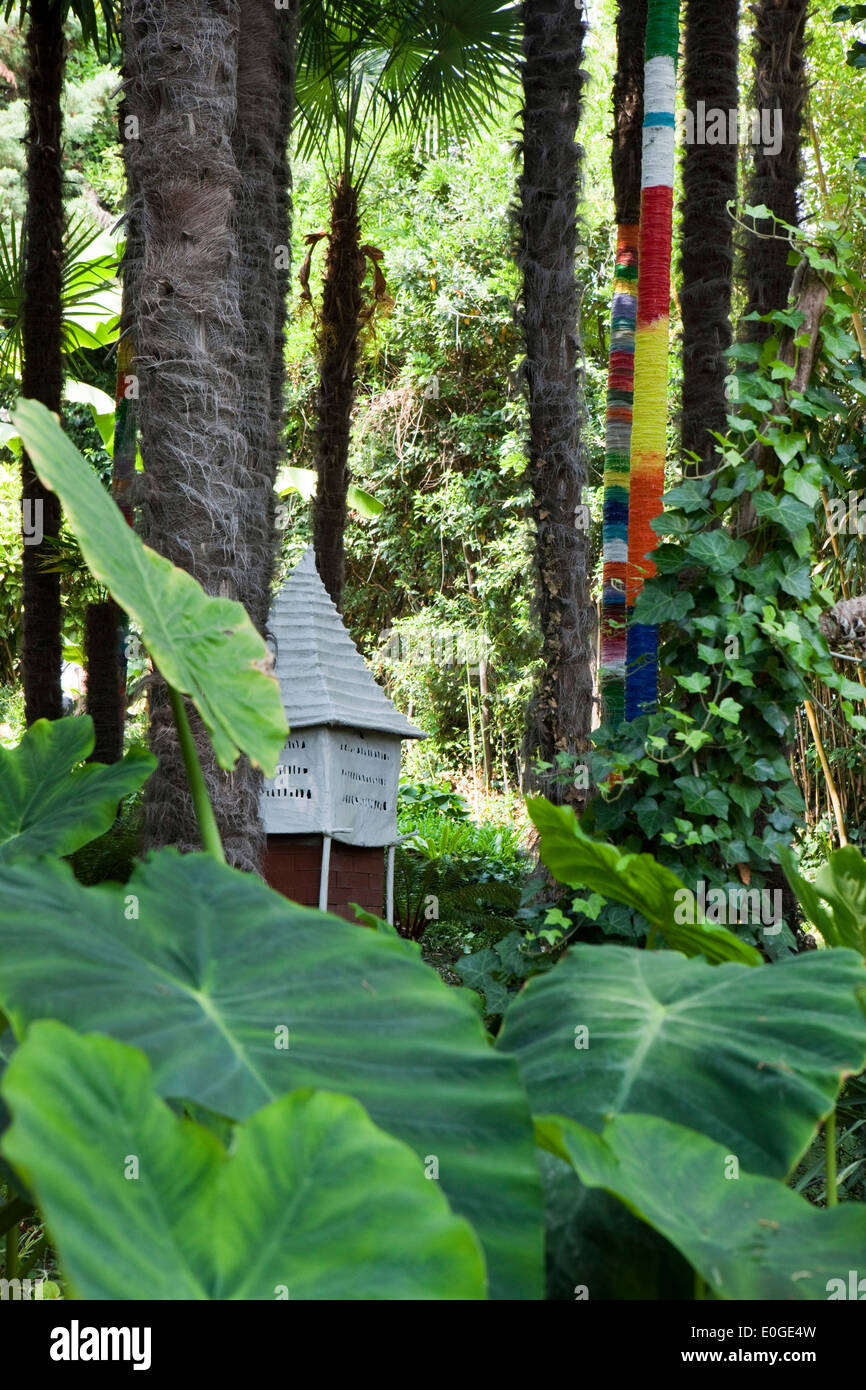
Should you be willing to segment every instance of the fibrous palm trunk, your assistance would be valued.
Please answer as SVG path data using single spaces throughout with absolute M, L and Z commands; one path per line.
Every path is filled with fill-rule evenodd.
M 607 399 L 603 515 L 603 578 L 599 680 L 607 724 L 617 725 L 623 720 L 626 654 L 625 584 L 627 565 L 630 447 L 632 429 L 639 234 L 646 0 L 620 0 L 617 16 L 617 64 L 613 95 L 614 130 L 611 161 L 617 234 L 616 263 L 612 304 Z
M 64 6 L 57 0 L 30 0 L 27 40 L 28 66 L 27 197 L 22 344 L 23 353 L 22 396 L 38 400 L 54 413 L 60 413 L 63 381 L 62 282 L 64 244 L 62 140 L 63 128 L 61 101 L 65 69 Z M 22 457 L 22 500 L 26 522 L 40 524 L 43 542 L 23 546 L 23 678 L 27 724 L 41 717 L 55 719 L 62 715 L 61 667 L 62 657 L 62 617 L 60 575 L 43 571 L 47 542 L 58 535 L 61 514 L 57 496 L 41 487 L 27 454 Z
M 288 245 L 285 139 L 290 107 L 294 13 L 258 0 L 189 0 L 182 8 L 164 0 L 129 0 L 125 17 L 128 110 L 140 124 L 124 147 L 140 234 L 127 269 L 136 290 L 134 333 L 140 396 L 139 421 L 145 470 L 140 495 L 142 532 L 149 544 L 194 575 L 208 592 L 241 600 L 261 629 L 266 619 L 273 554 L 273 485 L 280 449 L 280 374 L 275 363 L 282 349 L 284 262 Z M 187 851 L 200 843 L 165 686 L 158 680 L 150 690 L 151 741 L 160 763 L 148 786 L 144 832 L 150 845 L 172 843 Z M 259 777 L 243 758 L 231 774 L 218 770 L 203 728 L 191 709 L 189 713 L 228 860 L 239 867 L 257 871 L 263 842 L 258 810 Z
M 680 305 L 683 325 L 682 354 L 683 374 L 681 436 L 683 456 L 698 455 L 696 469 L 686 462 L 686 472 L 707 473 L 714 467 L 717 446 L 711 431 L 726 432 L 726 380 L 729 368 L 725 353 L 732 340 L 730 316 L 734 250 L 733 221 L 728 205 L 737 197 L 737 140 L 707 144 L 706 132 L 696 118 L 703 111 L 736 112 L 738 105 L 738 0 L 685 0 L 684 87 L 685 105 L 695 121 L 682 163 L 682 221 Z
M 764 205 L 778 217 L 795 226 L 800 218 L 798 191 L 802 174 L 801 155 L 802 112 L 806 96 L 805 32 L 809 0 L 762 0 L 752 8 L 755 18 L 753 108 L 760 112 L 774 113 L 777 125 L 781 122 L 781 147 L 777 151 L 762 142 L 752 144 L 752 163 L 746 194 L 748 205 Z M 767 219 L 755 219 L 744 243 L 744 266 L 747 300 L 743 314 L 765 314 L 786 306 L 794 271 L 787 263 L 790 246 L 785 235 L 773 235 L 773 223 Z M 773 332 L 772 326 L 755 321 L 742 325 L 745 341 L 762 342 Z
M 558 753 L 580 754 L 587 749 L 591 726 L 595 613 L 589 590 L 589 537 L 581 501 L 586 471 L 581 449 L 582 395 L 578 297 L 575 276 L 576 223 L 581 152 L 576 142 L 584 80 L 581 64 L 586 25 L 573 0 L 528 0 L 524 3 L 522 172 L 519 185 L 519 262 L 523 277 L 523 322 L 530 429 L 530 480 L 535 537 L 536 602 L 542 640 L 542 672 L 530 706 L 525 743 L 528 782 L 557 802 L 582 800 L 586 793 L 533 769 L 536 760 L 552 765 Z
M 349 483 L 349 447 L 362 323 L 363 289 L 366 261 L 361 249 L 357 191 L 345 173 L 339 177 L 332 191 L 328 245 L 318 337 L 319 369 L 316 446 L 317 490 L 314 508 L 314 544 L 318 572 L 335 605 L 341 609 L 345 567 L 344 537 L 347 515 L 347 491 Z
M 670 278 L 674 157 L 674 119 L 679 22 L 679 0 L 649 0 L 647 17 L 638 292 L 635 353 L 634 419 L 631 439 L 628 566 L 626 595 L 627 609 L 632 610 L 646 578 L 656 572 L 650 556 L 658 541 L 651 522 L 661 513 L 665 474 L 670 303 Z M 654 625 L 629 621 L 627 640 L 626 719 L 631 719 L 652 708 L 657 698 L 658 670 L 658 630 Z

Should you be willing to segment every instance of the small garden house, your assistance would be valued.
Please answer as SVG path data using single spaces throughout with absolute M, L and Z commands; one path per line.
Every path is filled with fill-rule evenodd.
M 265 781 L 261 796 L 261 812 L 267 837 L 265 876 L 272 887 L 296 901 L 352 918 L 351 901 L 381 916 L 385 896 L 388 921 L 393 915 L 393 847 L 398 841 L 396 811 L 402 739 L 425 737 L 394 705 L 373 678 L 318 575 L 312 547 L 308 549 L 278 594 L 269 619 L 268 634 L 290 733 L 274 778 Z M 385 850 L 389 851 L 386 895 Z

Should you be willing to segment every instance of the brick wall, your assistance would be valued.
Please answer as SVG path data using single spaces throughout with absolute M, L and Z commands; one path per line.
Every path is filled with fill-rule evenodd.
M 331 847 L 328 893 L 328 910 L 353 922 L 355 918 L 349 904 L 354 901 L 380 917 L 384 914 L 385 852 L 383 848 L 362 848 L 345 845 L 333 839 Z M 298 836 L 273 834 L 268 836 L 264 865 L 264 877 L 271 887 L 294 901 L 307 906 L 318 907 L 322 844 L 322 836 Z

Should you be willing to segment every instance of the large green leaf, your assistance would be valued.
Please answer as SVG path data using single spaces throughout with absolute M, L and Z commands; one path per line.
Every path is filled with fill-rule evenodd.
M 652 1114 L 692 1128 L 727 1146 L 747 1170 L 784 1178 L 808 1146 L 818 1121 L 831 1110 L 843 1078 L 866 1065 L 866 1020 L 855 993 L 866 984 L 866 966 L 853 952 L 811 952 L 756 970 L 732 962 L 712 967 L 702 960 L 615 946 L 576 945 L 551 972 L 531 980 L 509 1008 L 496 1047 L 518 1059 L 534 1113 L 558 1113 L 600 1132 L 610 1114 Z
M 57 493 L 90 570 L 139 627 L 142 640 L 167 682 L 191 698 L 209 731 L 219 765 L 230 770 L 242 752 L 268 776 L 273 776 L 288 730 L 277 683 L 268 670 L 270 660 L 266 647 L 240 602 L 208 596 L 195 579 L 143 544 L 130 527 L 90 467 L 46 408 L 33 400 L 20 400 L 12 418 L 43 485 Z
M 720 1298 L 747 1300 L 826 1300 L 840 1279 L 847 1289 L 850 1271 L 861 1269 L 866 1248 L 866 1205 L 852 1202 L 830 1210 L 817 1208 L 778 1181 L 740 1170 L 729 1150 L 702 1135 L 659 1118 L 640 1115 L 620 1115 L 610 1120 L 600 1135 L 566 1118 L 551 1115 L 537 1118 L 539 1143 L 573 1164 L 585 1185 L 613 1193 L 678 1248 Z
M 529 1110 L 514 1060 L 496 1054 L 465 992 L 447 987 L 410 944 L 290 903 L 253 877 L 215 863 L 211 857 L 164 850 L 137 867 L 127 884 L 82 888 L 63 862 L 0 867 L 0 998 L 19 1039 L 29 1023 L 55 1017 L 80 1031 L 97 1029 L 143 1049 L 153 1063 L 156 1087 L 164 1097 L 184 1097 L 230 1118 L 244 1119 L 275 1097 L 300 1086 L 346 1091 L 361 1102 L 378 1125 L 408 1143 L 423 1161 L 429 1159 L 454 1210 L 468 1219 L 484 1244 L 494 1297 L 535 1298 L 541 1293 L 542 1228 L 540 1186 Z
M 572 808 L 555 806 L 544 798 L 530 798 L 527 803 L 530 816 L 539 833 L 539 855 L 558 882 L 574 887 L 583 887 L 639 911 L 673 948 L 687 956 L 702 956 L 712 963 L 723 961 L 739 961 L 748 965 L 761 965 L 762 957 L 754 947 L 723 927 L 696 920 L 694 925 L 677 923 L 676 916 L 682 902 L 676 896 L 687 891 L 679 878 L 649 855 L 625 853 L 610 844 L 594 840 L 582 830 Z
M 300 1089 L 281 1097 L 237 1128 L 229 1153 L 210 1130 L 176 1116 L 154 1093 L 150 1067 L 144 1054 L 103 1036 L 82 1037 L 52 1020 L 35 1024 L 8 1068 L 2 1088 L 13 1117 L 3 1150 L 36 1193 L 75 1295 L 90 1299 L 336 1299 L 483 1299 L 486 1279 L 480 1249 L 468 1223 L 453 1216 L 437 1183 L 428 1181 L 410 1148 L 377 1129 L 357 1101 L 345 1096 Z
M 809 919 L 818 929 L 830 947 L 849 947 L 866 956 L 866 860 L 858 849 L 849 845 L 834 851 L 818 872 L 813 885 L 799 874 L 795 857 L 786 847 L 781 847 L 780 856 L 789 883 Z
M 110 766 L 94 763 L 78 766 L 92 751 L 95 742 L 92 720 L 86 716 L 55 721 L 39 720 L 26 731 L 20 744 L 13 750 L 0 749 L 0 862 L 49 854 L 65 857 L 111 828 L 121 800 L 140 788 L 155 769 L 156 759 L 144 750 L 132 750 L 119 762 Z

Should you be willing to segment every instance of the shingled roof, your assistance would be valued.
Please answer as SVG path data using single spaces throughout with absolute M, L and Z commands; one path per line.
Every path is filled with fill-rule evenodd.
M 404 738 L 427 737 L 402 714 L 380 688 L 355 645 L 318 574 L 311 546 L 287 579 L 274 602 L 268 624 L 268 636 L 275 651 L 276 673 L 290 730 L 320 725 L 328 725 L 391 733 Z

